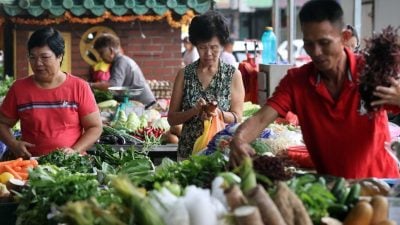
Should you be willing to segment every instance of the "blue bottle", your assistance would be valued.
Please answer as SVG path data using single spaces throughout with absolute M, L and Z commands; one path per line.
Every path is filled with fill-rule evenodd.
M 277 62 L 277 48 L 276 37 L 274 33 L 273 32 L 273 28 L 271 27 L 265 27 L 265 30 L 262 35 L 261 40 L 263 46 L 262 55 L 262 63 L 265 64 L 276 64 Z

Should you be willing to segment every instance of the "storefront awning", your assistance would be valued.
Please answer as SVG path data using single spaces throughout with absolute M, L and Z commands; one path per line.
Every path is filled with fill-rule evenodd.
M 211 0 L 0 0 L 0 11 L 2 15 L 0 18 L 0 27 L 4 22 L 7 17 L 12 23 L 34 25 L 46 25 L 64 23 L 97 24 L 107 21 L 118 22 L 131 22 L 137 20 L 147 22 L 166 20 L 171 27 L 178 28 L 185 24 L 188 24 L 195 14 L 200 14 L 205 12 L 211 8 Z
M 106 11 L 118 16 L 127 15 L 164 15 L 167 11 L 171 11 L 179 15 L 185 14 L 188 10 L 192 10 L 198 13 L 203 13 L 209 9 L 210 9 L 212 0 L 0 0 L 0 6 L 5 14 L 9 16 L 31 16 L 35 17 L 46 16 L 60 16 L 67 12 L 71 13 L 74 16 L 100 16 L 106 13 Z

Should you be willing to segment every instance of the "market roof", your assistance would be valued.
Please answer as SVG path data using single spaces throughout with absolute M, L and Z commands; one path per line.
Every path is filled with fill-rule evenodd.
M 172 11 L 179 15 L 183 15 L 189 10 L 193 10 L 198 13 L 202 13 L 210 9 L 212 0 L 0 0 L 0 6 L 7 15 L 12 17 L 23 16 L 31 16 L 36 17 L 47 16 L 53 16 L 58 17 L 64 15 L 64 13 L 70 13 L 77 17 L 82 16 L 103 16 L 107 11 L 117 16 L 128 15 L 163 15 L 168 11 Z

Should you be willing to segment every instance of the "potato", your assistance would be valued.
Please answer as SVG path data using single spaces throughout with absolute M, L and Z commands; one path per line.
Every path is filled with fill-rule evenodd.
M 371 222 L 373 215 L 373 208 L 370 203 L 369 203 L 365 201 L 359 201 L 356 205 L 350 212 L 345 219 L 343 224 L 346 225 L 367 225 L 371 224 Z
M 387 220 L 388 216 L 388 199 L 385 197 L 381 195 L 376 195 L 372 197 L 371 204 L 373 208 L 373 215 L 371 224 L 377 224 L 383 221 Z

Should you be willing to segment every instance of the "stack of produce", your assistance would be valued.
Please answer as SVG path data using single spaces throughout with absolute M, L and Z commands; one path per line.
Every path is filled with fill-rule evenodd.
M 5 201 L 13 201 L 12 191 L 18 191 L 25 183 L 29 178 L 28 171 L 38 166 L 38 162 L 34 159 L 28 160 L 23 160 L 22 158 L 18 158 L 18 159 L 0 162 L 0 202 Z

